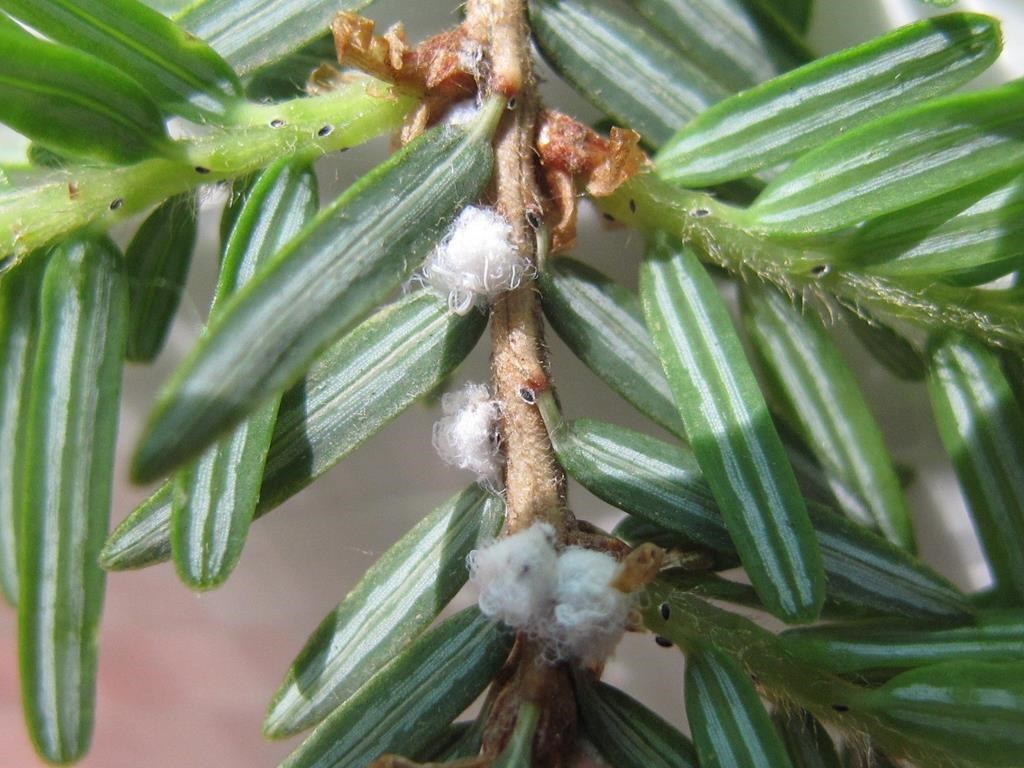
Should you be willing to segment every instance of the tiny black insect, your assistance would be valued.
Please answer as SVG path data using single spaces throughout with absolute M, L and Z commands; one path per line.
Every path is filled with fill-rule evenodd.
M 668 620 L 670 617 L 670 607 L 668 603 L 662 603 L 660 606 L 660 614 L 663 620 Z
M 841 713 L 849 711 L 849 706 L 842 704 L 833 704 L 832 707 L 833 710 Z
M 323 126 L 318 130 L 317 135 L 322 138 L 328 136 L 333 132 L 334 128 L 333 126 L 328 124 Z
M 282 119 L 276 118 L 271 120 L 269 124 L 271 128 L 280 128 L 286 125 L 286 122 Z
M 124 202 L 124 198 L 115 198 L 109 205 L 109 209 L 113 211 L 118 209 L 122 206 Z
M 673 643 L 668 639 L 659 635 L 655 635 L 655 642 L 660 646 L 666 648 L 672 647 Z
M 706 208 L 698 208 L 691 211 L 691 216 L 696 217 L 704 217 L 710 215 L 710 210 Z
M 202 166 L 196 166 L 194 170 L 197 173 L 203 175 L 210 173 L 210 169 Z
M 536 403 L 536 395 L 535 391 L 527 387 L 523 387 L 519 389 L 519 396 L 526 404 L 532 405 Z
M 632 213 L 636 213 L 637 207 L 636 203 L 634 199 L 630 199 L 629 202 L 629 208 Z

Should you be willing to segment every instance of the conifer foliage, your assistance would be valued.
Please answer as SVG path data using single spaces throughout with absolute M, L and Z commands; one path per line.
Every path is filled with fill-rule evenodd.
M 995 62 L 1004 43 L 997 18 L 952 10 L 822 57 L 806 43 L 811 0 L 469 0 L 459 25 L 420 42 L 358 16 L 373 0 L 200 0 L 169 16 L 140 0 L 0 0 L 0 121 L 25 138 L 25 156 L 0 166 L 0 589 L 15 616 L 26 729 L 42 760 L 63 765 L 86 754 L 92 734 L 105 573 L 171 561 L 188 589 L 219 587 L 241 559 L 249 526 L 322 475 L 413 404 L 448 391 L 432 439 L 468 483 L 386 550 L 311 635 L 268 702 L 266 737 L 304 736 L 283 767 L 565 766 L 585 747 L 612 766 L 832 766 L 903 762 L 915 766 L 1019 767 L 1024 753 L 1024 141 L 1024 82 L 963 90 Z M 995 585 L 983 594 L 964 594 L 918 556 L 903 467 L 896 463 L 836 332 L 850 327 L 882 369 L 920 386 L 963 492 Z M 160 481 L 153 495 L 108 531 L 122 365 L 153 361 L 169 333 L 195 247 L 201 191 L 213 184 L 231 190 L 220 216 L 220 272 L 205 332 L 156 397 L 130 466 L 134 481 Z M 627 630 L 684 654 L 687 736 L 600 676 Z M 544 326 L 651 424 L 646 432 L 563 414 L 557 365 L 548 360 Z M 636 291 L 599 272 L 574 246 L 580 204 L 643 235 Z M 317 160 L 388 134 L 395 152 L 334 199 L 318 199 Z M 538 98 L 534 52 L 607 118 L 593 128 Z M 568 479 L 626 513 L 610 533 L 572 515 Z M 485 337 L 493 354 L 490 382 L 465 384 L 459 365 Z M 123 251 L 106 233 L 140 213 L 141 223 Z M 441 614 L 468 581 L 478 604 Z M 478 716 L 457 720 L 486 691 Z

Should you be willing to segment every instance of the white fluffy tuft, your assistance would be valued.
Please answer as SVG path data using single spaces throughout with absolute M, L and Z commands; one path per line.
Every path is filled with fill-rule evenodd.
M 458 55 L 460 68 L 472 74 L 479 79 L 484 58 L 484 50 L 482 45 L 477 41 L 467 37 L 462 43 Z
M 500 415 L 499 403 L 492 399 L 486 385 L 468 382 L 462 389 L 445 394 L 441 401 L 443 417 L 434 424 L 432 437 L 433 445 L 442 460 L 449 464 L 475 473 L 479 483 L 496 490 L 501 484 L 502 459 L 498 444 L 497 421 Z
M 577 658 L 585 664 L 603 661 L 616 647 L 624 631 L 631 606 L 630 596 L 610 585 L 620 569 L 619 563 L 609 554 L 570 546 L 559 556 L 557 566 L 557 584 L 555 590 L 554 622 L 549 633 L 559 658 Z
M 517 251 L 512 241 L 512 226 L 492 208 L 468 206 L 458 215 L 445 237 L 428 258 L 422 269 L 422 279 L 438 291 L 447 295 L 450 311 L 462 315 L 467 314 L 474 305 L 494 300 L 500 293 L 516 288 L 529 271 L 529 263 Z
M 479 104 L 476 98 L 470 98 L 456 102 L 449 107 L 445 113 L 443 120 L 446 124 L 457 126 L 465 125 L 473 121 L 479 111 Z
M 483 614 L 517 629 L 537 630 L 538 619 L 549 613 L 557 579 L 556 567 L 557 555 L 553 545 L 554 528 L 542 523 L 507 537 L 500 539 L 470 553 L 467 559 L 471 581 L 479 591 L 479 608 Z
M 554 548 L 554 531 L 550 525 L 539 523 L 528 529 L 491 543 L 471 553 L 467 559 L 471 581 L 479 591 L 479 606 L 482 613 L 511 627 L 527 632 L 543 644 L 546 658 L 552 661 L 575 660 L 587 665 L 601 663 L 612 653 L 623 635 L 632 605 L 632 596 L 611 586 L 621 567 L 612 555 L 572 546 L 559 554 Z

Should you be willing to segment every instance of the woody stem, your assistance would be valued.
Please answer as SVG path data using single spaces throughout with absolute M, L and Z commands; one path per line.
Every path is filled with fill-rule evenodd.
M 492 392 L 502 407 L 502 440 L 506 458 L 505 478 L 508 534 L 527 528 L 538 520 L 552 524 L 564 543 L 572 523 L 564 508 L 565 481 L 536 406 L 524 399 L 523 390 L 544 390 L 547 386 L 547 362 L 543 340 L 543 328 L 538 297 L 531 284 L 525 284 L 501 296 L 493 307 L 491 327 L 492 350 L 491 363 Z M 536 265 L 538 228 L 542 218 L 542 200 L 536 177 L 534 145 L 538 107 L 523 0 L 470 0 L 467 5 L 467 29 L 488 53 L 489 69 L 484 91 L 502 93 L 511 104 L 499 127 L 495 149 L 495 172 L 492 189 L 495 207 L 511 225 L 515 247 Z
M 505 473 L 507 519 L 506 533 L 514 533 L 541 521 L 551 524 L 563 545 L 575 531 L 574 520 L 565 507 L 565 480 L 536 405 L 536 393 L 548 389 L 547 366 L 538 293 L 527 283 L 500 296 L 493 306 L 491 322 L 491 388 L 502 409 L 501 437 L 506 458 Z M 542 199 L 536 176 L 535 136 L 538 106 L 530 52 L 524 0 L 469 0 L 466 7 L 466 27 L 471 37 L 483 46 L 489 67 L 482 88 L 485 93 L 501 93 L 510 103 L 498 130 L 495 147 L 495 170 L 491 193 L 496 210 L 511 224 L 515 248 L 536 267 L 538 236 L 543 218 Z M 574 740 L 576 706 L 565 665 L 551 666 L 541 661 L 544 653 L 537 642 L 521 636 L 517 651 L 496 687 L 496 697 L 483 737 L 483 755 L 493 758 L 505 745 L 524 702 L 540 705 L 541 715 L 533 746 L 534 765 L 561 765 Z

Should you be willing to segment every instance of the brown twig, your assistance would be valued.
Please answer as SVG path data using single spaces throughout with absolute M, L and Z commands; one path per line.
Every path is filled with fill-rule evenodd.
M 491 382 L 493 395 L 502 406 L 501 438 L 506 458 L 505 478 L 508 534 L 524 529 L 541 520 L 553 525 L 563 546 L 575 531 L 575 522 L 565 506 L 565 481 L 536 405 L 536 393 L 548 389 L 547 364 L 538 296 L 528 283 L 501 296 L 493 306 L 491 324 Z M 486 93 L 500 93 L 509 100 L 509 110 L 498 129 L 495 148 L 495 171 L 491 190 L 495 207 L 511 225 L 515 246 L 536 265 L 538 232 L 543 220 L 542 196 L 537 183 L 535 141 L 538 108 L 523 0 L 468 0 L 465 28 L 485 53 L 481 89 Z M 501 678 L 495 682 L 497 694 L 484 736 L 482 754 L 493 758 L 506 744 L 523 701 L 535 702 L 543 710 L 534 743 L 533 763 L 539 766 L 561 766 L 575 739 L 575 706 L 570 677 L 564 664 L 552 665 L 544 660 L 544 650 L 533 640 L 521 635 L 517 650 Z
M 547 365 L 538 297 L 532 285 L 526 284 L 500 297 L 493 307 L 491 329 L 492 349 L 491 372 L 492 391 L 502 405 L 502 441 L 506 457 L 507 532 L 514 533 L 542 520 L 554 526 L 563 545 L 568 538 L 572 520 L 564 506 L 564 476 L 556 461 L 544 424 L 535 405 L 522 395 L 523 390 L 542 391 L 547 388 Z M 500 125 L 495 146 L 495 171 L 492 189 L 495 207 L 512 226 L 514 244 L 535 264 L 537 252 L 537 230 L 543 218 L 542 197 L 536 179 L 535 133 L 538 110 L 523 0 L 471 0 L 467 3 L 466 30 L 487 53 L 481 86 L 486 93 L 499 92 L 509 100 L 510 109 Z

